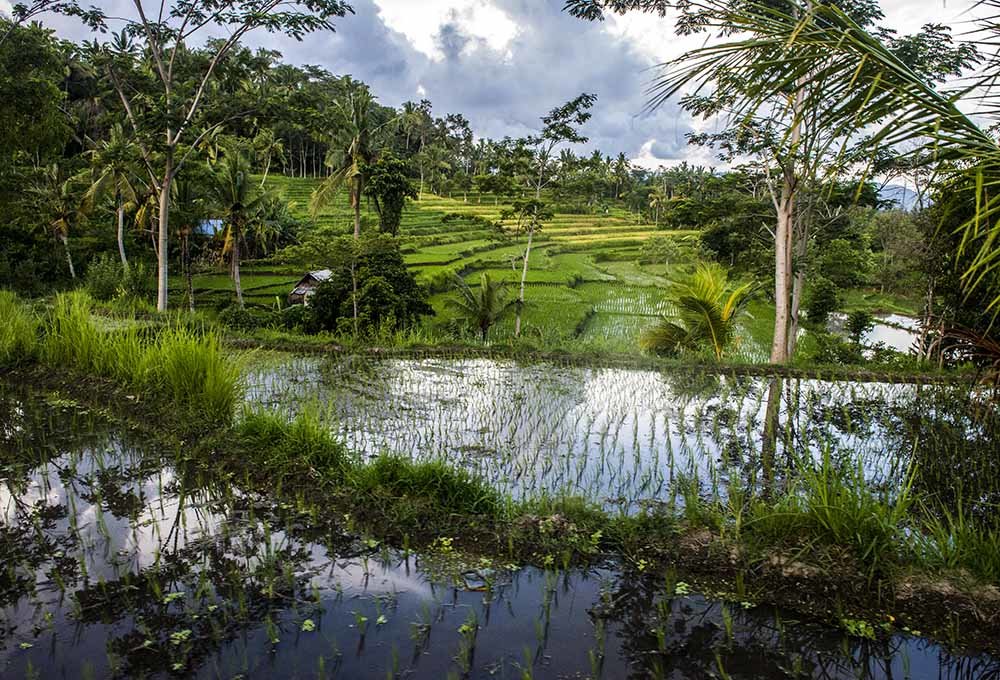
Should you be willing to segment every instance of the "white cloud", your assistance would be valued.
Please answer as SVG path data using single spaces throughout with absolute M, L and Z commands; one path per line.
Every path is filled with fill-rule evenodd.
M 460 28 L 463 34 L 475 39 L 468 44 L 467 49 L 474 50 L 480 42 L 497 52 L 503 52 L 518 33 L 518 26 L 508 15 L 487 0 L 403 0 L 375 0 L 380 16 L 387 27 L 404 35 L 414 48 L 435 61 L 443 60 L 445 56 L 438 42 L 438 34 L 443 25 L 453 24 Z
M 680 165 L 685 162 L 691 165 L 717 169 L 725 169 L 725 164 L 721 163 L 710 148 L 697 146 L 684 147 L 681 157 L 667 158 L 658 157 L 654 149 L 658 145 L 658 140 L 654 138 L 647 141 L 640 148 L 638 155 L 629 160 L 636 166 L 649 170 L 656 170 L 662 167 L 668 168 Z

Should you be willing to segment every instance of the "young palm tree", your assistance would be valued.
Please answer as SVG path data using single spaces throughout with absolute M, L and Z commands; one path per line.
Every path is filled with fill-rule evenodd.
M 138 200 L 135 185 L 135 162 L 138 152 L 133 142 L 129 140 L 121 124 L 115 124 L 111 129 L 107 140 L 103 140 L 90 153 L 92 165 L 92 170 L 89 175 L 90 186 L 84 196 L 84 209 L 90 212 L 97 203 L 109 196 L 113 197 L 116 219 L 117 243 L 123 268 L 127 271 L 129 267 L 124 242 L 125 203 L 134 203 Z
M 641 336 L 640 343 L 645 350 L 659 354 L 674 355 L 686 350 L 696 351 L 706 346 L 710 347 L 716 359 L 720 361 L 734 338 L 738 321 L 744 314 L 753 292 L 753 284 L 731 286 L 726 272 L 721 266 L 714 264 L 700 264 L 689 280 L 675 283 L 672 288 L 671 300 L 677 311 L 673 317 L 665 317 Z
M 479 288 L 474 289 L 459 276 L 455 279 L 456 296 L 448 300 L 448 304 L 455 312 L 458 319 L 477 329 L 483 342 L 487 341 L 489 332 L 507 308 L 507 293 L 505 282 L 492 280 L 487 272 L 481 272 Z
M 365 181 L 365 166 L 373 161 L 374 156 L 370 143 L 373 131 L 371 118 L 373 98 L 366 88 L 362 88 L 350 94 L 340 105 L 344 121 L 344 128 L 338 137 L 341 148 L 332 152 L 328 162 L 335 170 L 316 190 L 313 194 L 310 207 L 314 217 L 320 209 L 334 200 L 343 186 L 348 186 L 351 206 L 354 212 L 354 235 L 356 239 L 360 238 L 360 229 L 361 221 L 360 210 Z
M 213 201 L 222 212 L 225 228 L 223 254 L 229 254 L 231 273 L 239 307 L 245 307 L 242 291 L 240 272 L 241 247 L 245 240 L 247 231 L 255 226 L 265 194 L 259 191 L 257 184 L 251 178 L 251 164 L 245 155 L 236 149 L 230 149 L 223 154 L 215 169 L 210 190 Z

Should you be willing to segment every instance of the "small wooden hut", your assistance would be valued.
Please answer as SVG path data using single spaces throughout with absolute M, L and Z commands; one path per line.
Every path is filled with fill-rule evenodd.
M 332 273 L 329 269 L 308 272 L 295 286 L 288 296 L 288 305 L 308 304 L 308 300 L 314 293 L 319 284 L 327 280 L 331 277 Z

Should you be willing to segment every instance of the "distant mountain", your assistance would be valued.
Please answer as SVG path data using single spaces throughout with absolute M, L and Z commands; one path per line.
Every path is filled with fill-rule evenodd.
M 892 203 L 894 208 L 908 211 L 912 210 L 917 204 L 918 198 L 918 194 L 912 190 L 900 185 L 887 185 L 882 190 L 880 194 L 880 199 Z

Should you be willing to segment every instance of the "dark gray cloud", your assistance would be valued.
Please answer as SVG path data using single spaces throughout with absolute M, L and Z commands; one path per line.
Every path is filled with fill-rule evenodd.
M 332 72 L 351 75 L 370 84 L 381 103 L 396 106 L 409 99 L 430 98 L 437 115 L 457 111 L 469 118 L 478 135 L 495 137 L 524 135 L 536 129 L 541 114 L 583 92 L 593 92 L 599 98 L 585 131 L 592 140 L 581 152 L 597 148 L 610 155 L 622 151 L 636 157 L 644 144 L 655 138 L 654 153 L 659 158 L 680 158 L 685 154 L 687 124 L 675 105 L 669 104 L 652 113 L 644 113 L 646 88 L 653 74 L 650 60 L 626 42 L 609 34 L 603 25 L 576 20 L 561 11 L 562 0 L 493 0 L 518 25 L 518 34 L 502 51 L 492 50 L 483 39 L 467 34 L 454 14 L 436 30 L 435 42 L 444 57 L 435 61 L 415 48 L 404 36 L 385 25 L 373 0 L 354 0 L 355 14 L 337 21 L 337 33 L 312 34 L 300 43 L 282 36 L 255 33 L 248 43 L 280 50 L 291 63 L 321 65 Z M 48 17 L 45 21 L 68 37 L 83 38 L 87 33 L 64 17 Z M 128 12 L 128 0 L 107 0 L 108 12 Z

